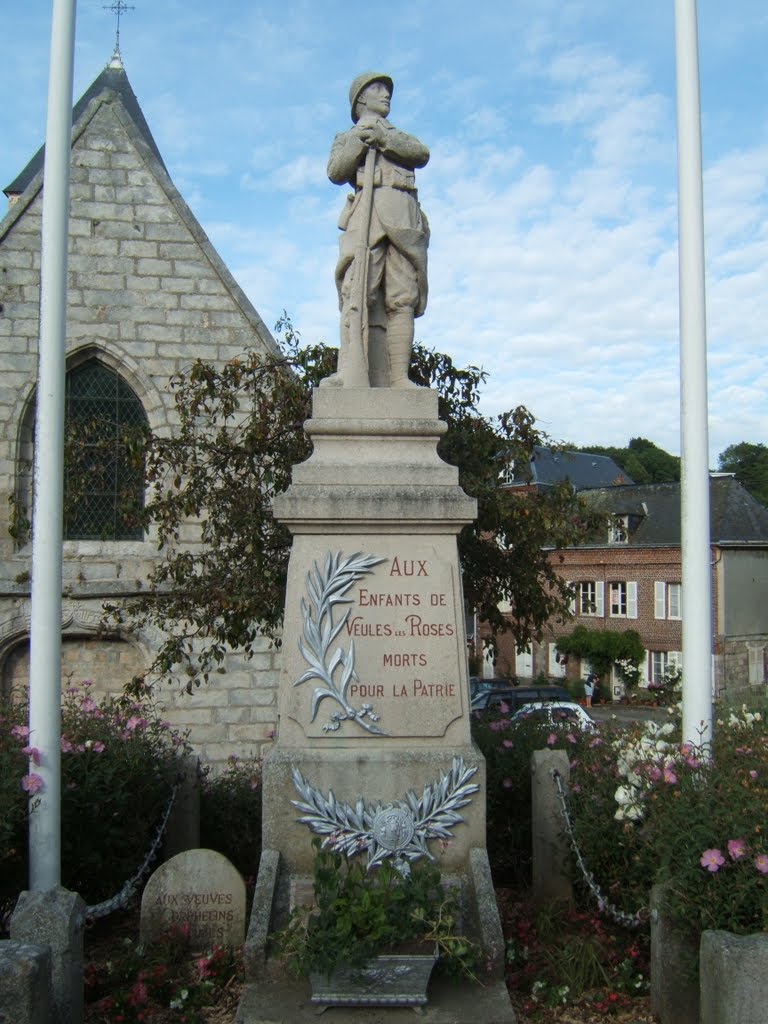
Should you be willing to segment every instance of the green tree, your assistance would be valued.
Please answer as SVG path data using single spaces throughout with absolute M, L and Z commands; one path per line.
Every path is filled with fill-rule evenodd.
M 768 447 L 761 443 L 742 442 L 727 447 L 719 456 L 718 463 L 721 471 L 734 473 L 737 480 L 762 504 L 768 506 Z
M 574 448 L 573 450 L 608 456 L 638 484 L 673 482 L 680 481 L 680 459 L 661 449 L 651 441 L 644 438 L 631 438 L 626 448 L 606 446 L 586 446 Z
M 135 625 L 155 624 L 169 633 L 153 669 L 164 674 L 186 665 L 190 686 L 209 675 L 231 647 L 251 653 L 258 635 L 278 636 L 283 611 L 290 533 L 272 517 L 271 499 L 289 486 L 292 466 L 308 457 L 312 448 L 301 426 L 310 415 L 312 387 L 335 368 L 336 350 L 320 345 L 303 347 L 288 320 L 281 321 L 283 358 L 251 352 L 220 367 L 198 361 L 171 382 L 180 426 L 172 437 L 149 437 L 145 463 L 153 496 L 145 508 L 146 526 L 154 528 L 162 557 L 150 578 L 147 594 L 126 610 L 111 609 L 115 616 Z M 489 419 L 477 410 L 485 374 L 475 367 L 457 368 L 448 356 L 416 346 L 411 371 L 413 381 L 438 389 L 440 415 L 449 426 L 438 447 L 442 458 L 458 467 L 461 486 L 478 501 L 478 520 L 464 528 L 458 538 L 465 599 L 491 627 L 492 635 L 510 628 L 519 646 L 541 637 L 546 621 L 567 616 L 570 591 L 550 559 L 550 552 L 580 542 L 603 521 L 565 484 L 542 495 L 518 496 L 499 485 L 500 452 L 527 459 L 536 444 L 547 443 L 523 406 Z M 511 619 L 499 612 L 498 603 L 505 600 L 514 606 Z M 199 543 L 189 546 L 191 533 Z
M 618 664 L 626 680 L 631 683 L 637 680 L 639 666 L 645 656 L 646 651 L 637 632 L 633 630 L 615 631 L 617 630 L 589 629 L 578 624 L 571 635 L 560 638 L 557 642 L 557 648 L 561 653 L 575 656 L 588 662 L 599 677 L 606 677 L 611 671 L 614 665 Z

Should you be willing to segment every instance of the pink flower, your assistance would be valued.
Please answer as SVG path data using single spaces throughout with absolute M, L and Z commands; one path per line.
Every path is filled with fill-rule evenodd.
M 658 781 L 661 777 L 661 770 L 655 765 L 646 765 L 646 771 L 649 777 L 653 781 Z
M 145 728 L 148 724 L 146 718 L 134 715 L 129 718 L 126 724 L 126 729 L 128 732 L 132 732 L 137 729 Z
M 22 753 L 30 757 L 35 765 L 39 766 L 41 762 L 40 754 L 38 748 L 27 746 L 22 749 Z
M 546 739 L 547 745 L 552 746 L 557 742 L 557 735 L 554 733 L 550 733 Z
M 144 981 L 139 978 L 132 987 L 129 994 L 128 999 L 129 1004 L 135 1006 L 140 1006 L 148 1001 L 149 994 L 148 989 Z
M 512 779 L 507 777 L 503 779 L 502 784 L 504 788 L 510 788 L 514 785 Z
M 762 874 L 768 874 L 768 855 L 764 854 L 758 854 L 754 860 L 754 867 Z
M 746 842 L 742 839 L 732 839 L 727 842 L 728 853 L 732 860 L 736 861 L 742 858 L 746 855 Z
M 749 775 L 752 780 L 756 780 L 758 777 L 758 773 L 757 771 L 753 769 L 754 770 L 750 770 Z
M 34 773 L 29 773 L 22 778 L 21 783 L 22 789 L 31 795 L 35 793 L 43 787 L 44 783 L 43 779 L 38 775 Z
M 62 735 L 60 741 L 60 748 L 62 753 L 67 753 L 71 752 L 74 748 L 72 743 L 66 736 Z
M 514 745 L 514 741 L 513 741 L 509 739 L 504 739 L 506 740 L 503 740 L 502 746 L 507 749 L 512 748 Z
M 578 741 L 574 733 L 570 732 L 566 735 L 566 739 L 571 743 L 574 744 Z
M 211 962 L 210 958 L 204 956 L 194 960 L 201 978 L 210 977 L 212 973 L 210 968 Z
M 719 849 L 713 848 L 704 851 L 700 859 L 701 866 L 712 873 L 716 873 L 725 862 L 725 859 Z M 768 858 L 767 856 L 766 861 L 768 866 Z M 766 869 L 768 872 L 768 867 Z
M 85 740 L 84 749 L 92 750 L 97 753 L 101 752 L 106 748 L 103 742 L 98 740 L 94 741 L 95 740 Z
M 509 705 L 505 701 L 501 700 L 498 706 L 501 714 L 508 714 L 510 710 Z
M 665 767 L 663 774 L 664 781 L 670 784 L 675 784 L 679 781 L 675 773 L 671 767 Z
M 11 729 L 11 734 L 14 738 L 19 739 L 25 739 L 29 737 L 30 730 L 27 726 L 17 725 Z
M 96 703 L 89 697 L 84 697 L 81 701 L 81 709 L 86 712 L 93 712 L 97 707 Z

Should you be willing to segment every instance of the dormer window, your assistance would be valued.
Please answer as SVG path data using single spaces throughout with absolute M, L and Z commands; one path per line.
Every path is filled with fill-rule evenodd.
M 514 459 L 507 459 L 498 477 L 503 485 L 512 485 L 515 481 L 515 463 Z
M 629 537 L 629 515 L 614 515 L 609 527 L 608 544 L 627 544 Z

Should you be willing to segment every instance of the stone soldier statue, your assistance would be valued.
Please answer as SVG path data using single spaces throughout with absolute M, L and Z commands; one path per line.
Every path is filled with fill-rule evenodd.
M 408 376 L 414 336 L 414 318 L 423 314 L 427 300 L 427 248 L 430 229 L 418 203 L 414 171 L 428 163 L 429 151 L 417 138 L 395 128 L 387 119 L 393 85 L 389 76 L 367 71 L 353 79 L 349 95 L 353 128 L 335 136 L 328 163 L 328 177 L 336 184 L 349 183 L 356 191 L 348 196 L 338 224 L 342 231 L 336 276 L 341 312 L 339 371 L 329 382 L 350 387 L 414 387 Z

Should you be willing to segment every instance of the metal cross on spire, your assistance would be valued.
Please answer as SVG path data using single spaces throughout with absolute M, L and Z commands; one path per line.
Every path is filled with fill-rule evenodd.
M 135 7 L 124 2 L 124 0 L 116 0 L 111 4 L 104 4 L 103 9 L 111 11 L 116 14 L 117 23 L 116 26 L 116 36 L 114 56 L 120 59 L 120 19 L 122 14 L 129 10 L 135 10 Z

